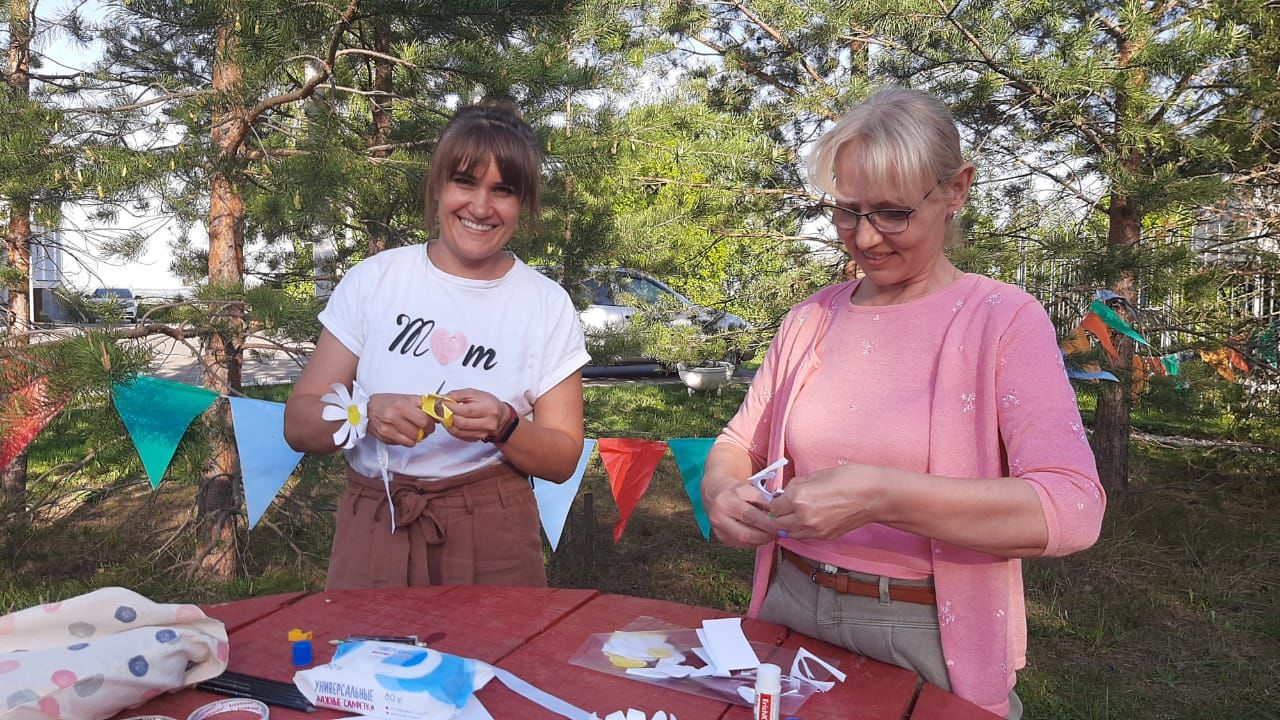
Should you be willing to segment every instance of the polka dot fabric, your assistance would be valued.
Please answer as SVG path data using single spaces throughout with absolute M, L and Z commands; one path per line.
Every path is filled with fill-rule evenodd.
M 218 675 L 226 668 L 229 647 L 224 626 L 192 605 L 159 604 L 124 588 L 105 588 L 75 598 L 33 607 L 0 617 L 0 720 L 103 719 L 162 694 Z

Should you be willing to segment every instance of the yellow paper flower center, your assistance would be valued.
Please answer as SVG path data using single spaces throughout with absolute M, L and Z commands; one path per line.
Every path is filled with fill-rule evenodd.
M 359 425 L 361 419 L 361 415 L 358 405 L 352 404 L 347 406 L 347 418 L 349 423 L 353 426 Z

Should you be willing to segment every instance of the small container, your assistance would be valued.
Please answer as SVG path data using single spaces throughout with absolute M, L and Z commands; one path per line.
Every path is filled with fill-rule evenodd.
M 288 637 L 291 644 L 291 662 L 296 667 L 304 667 L 313 663 L 312 633 L 302 631 L 298 629 L 289 630 Z
M 781 685 L 781 670 L 779 666 L 773 664 L 765 663 L 759 665 L 756 671 L 755 697 L 753 720 L 779 720 Z

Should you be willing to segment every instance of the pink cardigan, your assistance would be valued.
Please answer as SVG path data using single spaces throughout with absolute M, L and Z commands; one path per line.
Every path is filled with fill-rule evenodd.
M 970 274 L 958 282 L 975 281 L 971 290 L 950 310 L 954 315 L 939 349 L 937 377 L 930 417 L 929 473 L 958 478 L 1020 476 L 1037 490 L 1049 532 L 1045 556 L 1067 555 L 1095 543 L 1106 503 L 1072 389 L 1064 371 L 1053 327 L 1039 302 L 1019 288 Z M 1026 629 L 1021 562 L 933 540 L 931 544 L 941 639 L 953 692 L 1000 715 L 1007 715 L 1016 670 L 1025 665 Z M 848 301 L 851 282 L 825 288 L 794 307 L 783 322 L 739 411 L 716 442 L 730 442 L 749 452 L 756 469 L 784 456 L 784 430 L 795 395 L 820 361 L 815 350 L 838 303 Z M 776 542 L 758 548 L 750 616 L 757 617 L 768 586 Z M 786 543 L 803 552 L 803 544 Z

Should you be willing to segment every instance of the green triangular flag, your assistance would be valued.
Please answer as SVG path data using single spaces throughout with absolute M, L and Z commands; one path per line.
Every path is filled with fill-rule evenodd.
M 1177 353 L 1165 355 L 1160 359 L 1169 376 L 1175 376 L 1179 375 L 1180 369 L 1180 363 Z
M 702 502 L 701 487 L 706 459 L 714 442 L 714 438 L 674 438 L 666 441 L 676 461 L 678 469 L 682 477 L 684 488 L 691 501 L 696 521 L 704 539 L 710 540 L 711 525 Z
M 1139 334 L 1103 302 L 1099 300 L 1094 300 L 1089 307 L 1090 311 L 1098 315 L 1107 326 L 1131 338 L 1140 343 L 1150 346 L 1150 343 Z
M 218 397 L 218 393 L 203 388 L 146 376 L 139 376 L 127 384 L 114 384 L 112 390 L 113 401 L 136 447 L 153 489 L 158 486 L 188 426 L 195 417 L 209 407 Z

